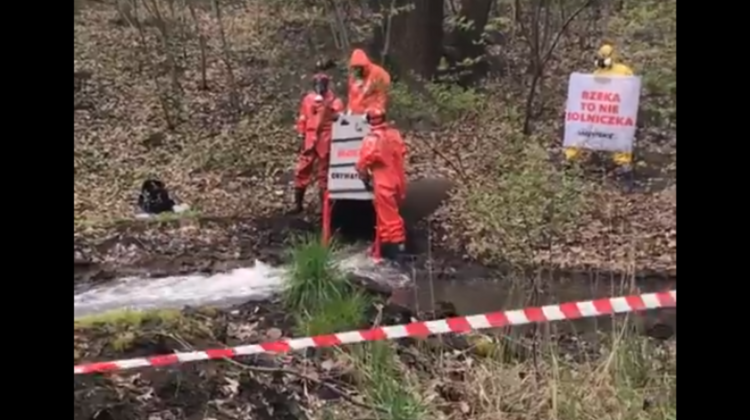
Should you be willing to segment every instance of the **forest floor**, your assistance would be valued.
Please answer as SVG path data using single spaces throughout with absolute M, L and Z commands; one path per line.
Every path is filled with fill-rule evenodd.
M 174 104 L 171 117 L 180 124 L 168 131 L 159 92 L 168 89 L 169 74 L 164 53 L 158 47 L 158 33 L 148 19 L 144 25 L 148 49 L 132 48 L 142 43 L 140 33 L 118 17 L 114 7 L 96 4 L 81 11 L 75 26 L 76 111 L 74 117 L 75 141 L 74 236 L 92 246 L 122 233 L 123 221 L 134 219 L 135 198 L 144 179 L 150 175 L 162 179 L 177 199 L 192 206 L 190 216 L 259 218 L 280 216 L 290 205 L 289 175 L 294 165 L 296 144 L 291 128 L 296 102 L 304 88 L 303 80 L 313 59 L 308 48 L 295 41 L 308 35 L 319 43 L 327 34 L 316 26 L 321 18 L 290 9 L 271 9 L 248 1 L 224 10 L 224 29 L 234 52 L 234 77 L 242 110 L 231 112 L 217 26 L 208 9 L 196 9 L 199 26 L 207 41 L 207 89 L 200 88 L 200 52 L 197 41 L 189 36 L 190 17 L 178 14 L 182 38 L 176 54 L 180 95 L 167 96 Z M 440 233 L 431 238 L 434 247 L 446 248 L 487 264 L 497 264 L 499 259 L 511 259 L 514 264 L 670 275 L 676 274 L 676 140 L 673 129 L 656 125 L 642 129 L 643 140 L 633 188 L 623 188 L 622 183 L 605 175 L 605 166 L 596 159 L 586 165 L 574 192 L 586 201 L 576 207 L 574 219 L 566 221 L 565 229 L 539 234 L 554 240 L 529 238 L 514 225 L 487 216 L 474 197 L 467 197 L 468 187 L 488 184 L 487 173 L 507 161 L 527 161 L 523 150 L 515 154 L 508 144 L 513 122 L 488 116 L 474 124 L 447 124 L 427 130 L 408 128 L 405 133 L 410 152 L 408 169 L 410 179 L 442 177 L 457 183 L 459 189 L 432 218 L 432 224 Z M 151 233 L 163 247 L 195 248 L 222 229 L 216 224 L 210 230 L 183 228 L 177 236 L 172 229 L 154 228 Z M 526 203 L 500 203 L 491 211 L 514 219 L 507 207 L 528 213 L 526 207 L 538 207 L 536 199 Z M 541 119 L 538 130 L 545 135 L 558 130 L 559 121 Z M 524 189 L 524 179 L 507 186 L 497 179 L 498 188 Z M 403 92 L 394 92 L 394 105 L 403 108 Z M 494 236 L 482 231 L 493 224 L 500 228 Z M 552 142 L 549 150 L 554 161 L 560 149 Z M 499 147 L 498 159 L 482 153 Z M 565 67 L 549 78 L 566 77 Z M 274 13 L 275 19 L 261 19 L 262 13 Z M 479 192 L 490 197 L 496 192 L 491 189 Z M 561 101 L 551 92 L 549 102 Z M 492 96 L 493 87 L 488 85 L 486 95 Z

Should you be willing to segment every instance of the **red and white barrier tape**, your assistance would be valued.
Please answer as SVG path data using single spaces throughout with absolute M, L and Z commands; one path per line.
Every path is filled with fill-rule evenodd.
M 315 347 L 328 347 L 370 341 L 397 339 L 405 337 L 422 337 L 435 334 L 458 333 L 491 328 L 585 318 L 612 314 L 634 312 L 659 308 L 676 307 L 676 290 L 666 292 L 642 294 L 529 308 L 423 322 L 415 322 L 403 325 L 379 327 L 368 330 L 354 331 L 241 346 L 228 348 L 178 353 L 139 358 L 83 364 L 74 366 L 74 375 L 101 372 L 119 371 L 145 367 L 159 367 L 190 362 L 229 358 L 264 353 L 281 353 Z

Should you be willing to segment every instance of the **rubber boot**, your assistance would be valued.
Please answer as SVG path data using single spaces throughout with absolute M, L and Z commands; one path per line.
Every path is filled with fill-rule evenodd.
M 403 266 L 405 262 L 405 243 L 395 243 L 394 245 L 393 243 L 394 249 L 395 259 L 396 263 L 400 266 Z
M 405 248 L 403 243 L 381 243 L 381 258 L 387 261 L 398 264 L 402 261 L 402 258 Z
M 294 195 L 294 207 L 290 213 L 293 214 L 297 214 L 302 213 L 304 208 L 303 204 L 306 188 L 295 188 Z
M 386 243 L 382 242 L 380 244 L 380 258 L 384 261 L 389 261 L 392 259 L 393 255 L 393 249 L 390 243 Z

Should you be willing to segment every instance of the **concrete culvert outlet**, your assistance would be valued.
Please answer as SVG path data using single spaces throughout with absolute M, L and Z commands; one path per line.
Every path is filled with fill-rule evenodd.
M 331 228 L 343 242 L 370 241 L 374 240 L 375 212 L 370 201 L 337 200 L 334 205 L 332 211 Z M 450 180 L 435 178 L 426 178 L 410 182 L 407 187 L 407 196 L 401 207 L 401 213 L 409 230 L 415 224 L 434 213 L 447 197 L 454 184 Z
M 451 189 L 454 187 L 454 183 L 448 179 L 440 178 L 425 178 L 409 182 L 407 189 L 407 193 L 406 198 L 401 207 L 401 214 L 408 226 L 410 226 L 432 215 L 448 197 Z

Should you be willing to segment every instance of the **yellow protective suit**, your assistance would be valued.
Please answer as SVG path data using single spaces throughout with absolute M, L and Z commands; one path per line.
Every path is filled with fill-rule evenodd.
M 597 53 L 596 63 L 597 67 L 593 74 L 606 76 L 613 75 L 617 75 L 630 76 L 634 74 L 631 68 L 626 65 L 616 61 L 616 56 L 613 44 L 605 42 L 600 48 Z M 626 152 L 613 152 L 612 157 L 614 163 L 620 166 L 631 166 L 633 159 L 632 153 Z M 573 147 L 567 148 L 564 151 L 566 159 L 571 160 L 579 159 L 581 153 L 581 149 Z

